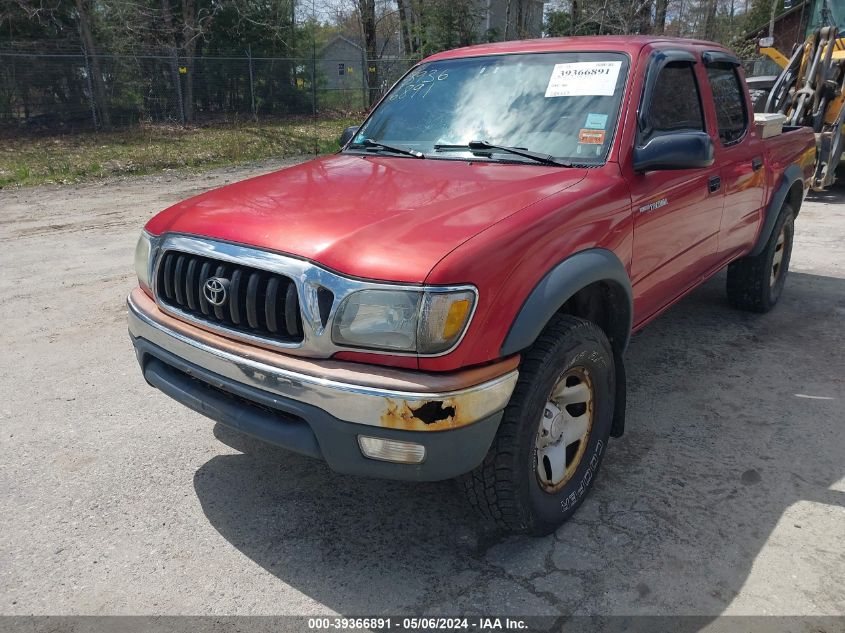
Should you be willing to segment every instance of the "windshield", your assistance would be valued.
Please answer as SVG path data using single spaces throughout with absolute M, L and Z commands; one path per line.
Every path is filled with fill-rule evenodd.
M 518 54 L 455 59 L 422 64 L 399 82 L 371 115 L 353 139 L 347 151 L 363 152 L 365 141 L 421 152 L 429 158 L 468 158 L 528 162 L 527 158 L 493 149 L 470 149 L 467 145 L 474 141 L 536 152 L 572 162 L 598 164 L 604 162 L 612 142 L 628 69 L 628 58 L 620 53 L 566 53 Z

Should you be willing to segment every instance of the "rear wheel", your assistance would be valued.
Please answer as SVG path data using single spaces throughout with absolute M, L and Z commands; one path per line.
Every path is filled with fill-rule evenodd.
M 489 452 L 480 466 L 462 478 L 462 483 L 470 501 L 481 513 L 507 531 L 540 535 L 553 531 L 574 513 L 592 486 L 606 449 L 613 416 L 615 389 L 614 361 L 610 344 L 602 330 L 591 322 L 567 315 L 559 315 L 549 324 L 530 350 L 524 354 L 518 383 Z
M 747 256 L 729 265 L 727 273 L 727 293 L 729 301 L 734 307 L 755 312 L 766 312 L 773 308 L 782 293 L 790 262 L 794 231 L 794 213 L 791 207 L 785 203 L 763 252 L 753 257 Z

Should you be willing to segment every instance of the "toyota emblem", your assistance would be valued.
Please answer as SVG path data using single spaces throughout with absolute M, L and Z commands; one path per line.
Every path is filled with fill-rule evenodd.
M 218 307 L 223 305 L 226 301 L 228 297 L 228 292 L 229 280 L 217 277 L 212 277 L 207 280 L 203 287 L 203 294 L 206 300 L 212 305 Z

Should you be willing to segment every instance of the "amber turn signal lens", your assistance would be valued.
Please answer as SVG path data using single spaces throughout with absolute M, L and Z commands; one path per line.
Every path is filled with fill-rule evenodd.
M 460 333 L 467 319 L 471 306 L 471 302 L 467 299 L 460 299 L 452 303 L 448 311 L 443 330 L 443 340 L 451 340 Z
M 443 353 L 457 343 L 467 326 L 468 322 L 471 317 L 475 298 L 475 293 L 471 290 L 450 289 L 439 291 L 430 290 L 425 293 L 420 312 L 421 316 L 417 332 L 417 351 L 426 354 L 434 354 Z

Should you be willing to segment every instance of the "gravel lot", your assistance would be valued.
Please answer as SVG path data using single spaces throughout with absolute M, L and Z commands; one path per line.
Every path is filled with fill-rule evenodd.
M 727 307 L 720 275 L 634 337 L 628 356 L 630 401 L 626 436 L 612 443 L 596 489 L 573 520 L 548 539 L 502 538 L 478 522 L 449 483 L 418 485 L 339 477 L 317 462 L 236 438 L 144 384 L 126 333 L 124 298 L 133 285 L 132 254 L 139 228 L 154 212 L 191 194 L 278 167 L 269 163 L 196 175 L 169 175 L 77 186 L 0 191 L 0 343 L 0 416 L 3 458 L 0 467 L 0 614 L 396 614 L 414 612 L 443 615 L 465 612 L 529 614 L 726 614 L 845 615 L 845 203 L 845 188 L 806 201 L 797 223 L 792 268 L 782 303 L 768 316 L 747 315 Z

